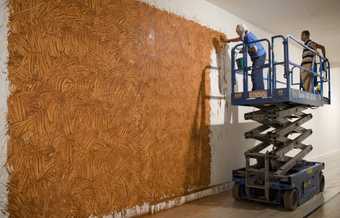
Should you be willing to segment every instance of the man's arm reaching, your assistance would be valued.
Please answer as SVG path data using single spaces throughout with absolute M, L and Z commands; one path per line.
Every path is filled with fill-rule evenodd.
M 316 49 L 320 49 L 321 50 L 324 57 L 326 58 L 326 53 L 325 46 L 321 45 L 317 43 L 316 44 Z
M 233 39 L 227 39 L 223 36 L 220 37 L 220 38 L 223 43 L 237 42 L 242 41 L 241 37 L 231 38 Z
M 325 59 L 326 57 L 326 53 L 325 46 L 322 45 L 315 42 L 313 42 L 313 44 L 312 48 L 316 50 L 319 49 L 322 51 L 322 54 Z

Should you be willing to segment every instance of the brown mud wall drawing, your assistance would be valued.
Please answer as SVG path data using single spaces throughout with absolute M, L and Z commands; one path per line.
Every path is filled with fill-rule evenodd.
M 10 174 L 8 211 L 11 217 L 25 218 L 46 217 L 87 217 L 92 214 L 99 216 L 147 202 L 156 202 L 208 186 L 210 181 L 209 106 L 209 72 L 206 68 L 210 63 L 210 56 L 213 46 L 212 40 L 218 33 L 192 22 L 133 0 L 12 0 L 8 3 L 10 8 L 9 65 L 9 77 L 11 85 L 11 95 L 8 100 L 9 108 L 8 116 L 10 140 L 9 144 L 8 167 Z

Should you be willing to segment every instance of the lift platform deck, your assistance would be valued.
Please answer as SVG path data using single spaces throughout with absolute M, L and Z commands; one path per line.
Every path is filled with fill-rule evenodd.
M 306 109 L 319 107 L 331 103 L 330 66 L 328 60 L 322 57 L 316 52 L 291 36 L 285 37 L 280 35 L 272 37 L 271 41 L 263 39 L 250 43 L 262 42 L 267 44 L 268 61 L 261 67 L 267 70 L 265 79 L 266 83 L 264 90 L 249 90 L 249 84 L 248 80 L 252 67 L 248 67 L 247 44 L 236 45 L 232 50 L 232 80 L 233 84 L 231 96 L 232 104 L 239 106 L 253 106 L 259 110 L 245 114 L 245 119 L 255 121 L 261 124 L 257 127 L 245 133 L 245 138 L 254 139 L 261 142 L 254 147 L 245 152 L 246 163 L 244 168 L 233 170 L 233 179 L 234 183 L 233 192 L 234 198 L 238 200 L 243 199 L 281 205 L 287 209 L 293 210 L 310 199 L 315 195 L 323 191 L 325 183 L 323 173 L 324 163 L 304 161 L 304 157 L 312 150 L 312 145 L 307 145 L 302 142 L 312 134 L 312 130 L 301 126 L 312 119 L 312 114 L 305 113 Z M 289 57 L 289 45 L 290 41 L 304 49 L 308 49 L 315 53 L 316 58 L 313 69 L 305 69 L 298 64 L 291 61 Z M 308 71 L 312 74 L 313 92 L 303 92 L 300 79 L 300 70 Z M 276 61 L 275 44 L 276 40 L 282 40 L 283 53 L 281 61 Z M 293 150 L 297 151 L 294 155 L 288 153 Z M 282 72 L 278 71 L 278 67 L 282 67 Z M 241 86 L 241 92 L 237 89 Z M 241 53 L 241 57 L 237 58 Z
M 329 99 L 320 95 L 307 92 L 297 89 L 289 88 L 291 89 L 283 88 L 278 88 L 272 92 L 274 93 L 269 97 L 266 90 L 260 91 L 249 91 L 249 97 L 244 97 L 242 92 L 237 92 L 233 94 L 232 101 L 233 105 L 244 106 L 256 106 L 268 104 L 273 104 L 271 105 L 280 104 L 290 104 L 305 105 L 309 106 L 318 107 L 322 106 L 325 104 L 329 104 Z

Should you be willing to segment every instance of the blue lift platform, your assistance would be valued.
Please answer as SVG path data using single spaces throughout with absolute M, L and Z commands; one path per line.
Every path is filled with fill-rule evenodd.
M 250 106 L 259 109 L 245 114 L 245 119 L 259 122 L 261 125 L 245 133 L 245 138 L 255 139 L 261 143 L 245 152 L 246 167 L 233 171 L 233 195 L 236 200 L 243 199 L 279 205 L 289 210 L 293 210 L 324 190 L 325 180 L 323 173 L 324 163 L 307 161 L 303 159 L 312 149 L 312 145 L 307 145 L 302 142 L 312 134 L 312 130 L 300 126 L 312 119 L 312 115 L 304 112 L 306 109 L 315 108 L 331 103 L 330 63 L 316 52 L 291 36 L 277 35 L 269 39 L 262 39 L 251 43 L 259 42 L 266 44 L 268 57 L 263 67 L 264 71 L 265 90 L 249 90 L 252 67 L 248 67 L 247 45 L 243 43 L 235 46 L 232 50 L 232 87 L 231 100 L 233 105 L 240 106 Z M 315 53 L 315 62 L 312 70 L 304 68 L 290 59 L 289 50 L 299 48 L 308 49 Z M 303 91 L 300 79 L 300 70 L 308 70 L 313 76 L 313 93 Z M 293 150 L 297 151 L 293 155 L 288 153 Z

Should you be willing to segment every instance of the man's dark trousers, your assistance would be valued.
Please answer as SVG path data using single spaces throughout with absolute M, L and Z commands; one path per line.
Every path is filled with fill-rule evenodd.
M 265 62 L 266 56 L 267 55 L 263 55 L 252 59 L 253 62 L 251 78 L 252 79 L 253 89 L 251 90 L 264 90 L 263 72 L 263 66 Z

